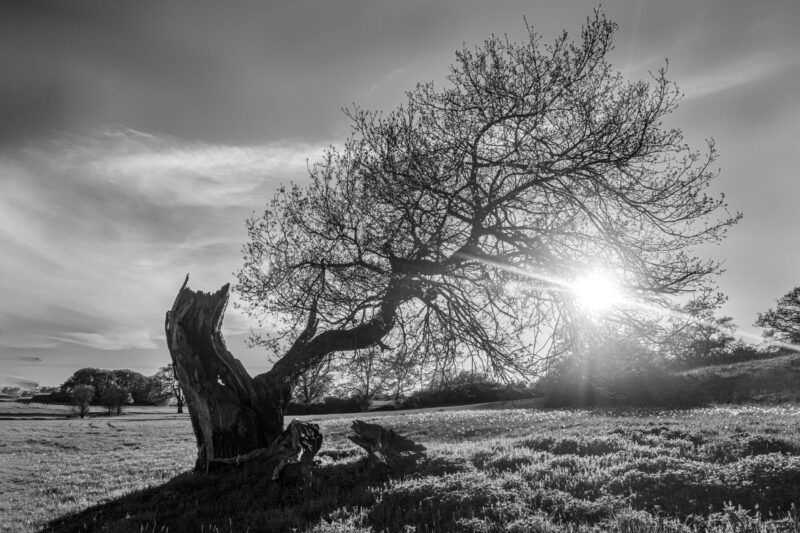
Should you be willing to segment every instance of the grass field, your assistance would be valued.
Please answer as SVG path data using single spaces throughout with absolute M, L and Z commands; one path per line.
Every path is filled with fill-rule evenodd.
M 800 531 L 800 406 L 738 406 L 675 411 L 637 410 L 465 410 L 382 416 L 379 421 L 427 445 L 426 455 L 406 458 L 395 465 L 389 482 L 371 481 L 361 469 L 362 451 L 346 439 L 352 418 L 318 420 L 325 438 L 311 488 L 305 494 L 279 493 L 256 467 L 241 467 L 225 474 L 189 474 L 196 451 L 188 417 L 169 415 L 59 420 L 0 420 L 0 528 L 4 531 L 213 531 L 606 531 Z

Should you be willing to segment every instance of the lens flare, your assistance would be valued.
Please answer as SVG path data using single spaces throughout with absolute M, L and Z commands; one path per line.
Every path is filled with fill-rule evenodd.
M 595 302 L 589 306 L 604 302 L 600 308 L 623 304 L 628 308 L 657 313 L 665 317 L 672 317 L 715 327 L 715 323 L 711 321 L 706 321 L 692 315 L 650 304 L 626 297 L 610 277 L 600 273 L 579 278 L 571 283 L 564 279 L 545 273 L 529 269 L 506 264 L 500 261 L 493 261 L 484 257 L 473 256 L 465 253 L 460 253 L 464 257 L 515 274 L 550 284 L 558 290 L 569 291 L 574 293 L 580 301 L 584 300 L 581 294 L 595 294 L 586 298 L 587 302 Z M 766 340 L 760 335 L 735 328 L 733 334 L 739 339 L 755 343 L 762 343 Z M 765 343 L 771 346 L 783 348 L 800 353 L 800 345 L 777 341 L 772 341 Z M 597 289 L 603 286 L 607 288 Z M 581 289 L 587 287 L 586 291 Z
M 601 272 L 592 272 L 575 280 L 571 287 L 579 304 L 586 309 L 593 312 L 602 311 L 609 309 L 622 301 L 622 294 L 616 283 L 607 275 Z

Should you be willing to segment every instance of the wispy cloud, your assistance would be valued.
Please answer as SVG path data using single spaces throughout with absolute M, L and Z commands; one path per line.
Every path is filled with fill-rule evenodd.
M 796 65 L 800 62 L 795 54 L 771 53 L 763 55 L 752 57 L 716 68 L 681 81 L 680 88 L 685 93 L 687 98 L 697 98 L 711 95 L 737 87 L 764 80 L 792 65 Z
M 231 206 L 251 204 L 253 200 L 252 194 L 265 186 L 274 186 L 277 182 L 292 179 L 301 179 L 305 176 L 307 161 L 317 159 L 324 147 L 319 144 L 289 142 L 244 146 L 213 144 L 196 141 L 188 141 L 169 136 L 155 135 L 118 127 L 87 137 L 74 136 L 54 141 L 48 146 L 28 150 L 28 156 L 44 164 L 72 170 L 78 176 L 98 184 L 111 184 L 158 204 L 210 206 Z
M 102 350 L 149 349 L 158 347 L 158 345 L 153 337 L 152 332 L 145 330 L 131 330 L 129 331 L 106 333 L 83 333 L 77 332 L 65 333 L 61 335 L 53 335 L 52 338 L 57 341 L 71 343 Z
M 369 88 L 356 96 L 356 100 L 364 99 L 377 93 L 388 85 L 395 82 L 403 76 L 408 70 L 404 68 L 396 69 L 388 73 L 370 85 Z
M 6 374 L 2 375 L 4 383 L 9 383 L 10 385 L 19 387 L 23 389 L 33 389 L 39 385 L 39 382 L 33 380 L 22 376 Z

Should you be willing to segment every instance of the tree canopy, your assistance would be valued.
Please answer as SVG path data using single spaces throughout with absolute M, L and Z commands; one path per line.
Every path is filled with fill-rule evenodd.
M 416 363 L 456 369 L 467 359 L 499 375 L 526 374 L 565 345 L 564 327 L 578 311 L 569 285 L 579 276 L 596 269 L 614 274 L 629 298 L 664 307 L 673 305 L 668 297 L 694 290 L 707 290 L 720 265 L 692 255 L 692 246 L 720 239 L 739 216 L 729 214 L 723 197 L 708 196 L 708 188 L 717 174 L 713 140 L 700 150 L 687 146 L 679 129 L 665 127 L 663 120 L 675 110 L 682 94 L 663 68 L 652 73 L 650 80 L 628 82 L 608 61 L 616 25 L 596 11 L 574 42 L 565 33 L 547 45 L 530 29 L 524 43 L 493 36 L 477 47 L 460 49 L 443 88 L 427 82 L 407 93 L 407 101 L 389 114 L 355 108 L 347 111 L 353 132 L 342 148 L 330 148 L 322 159 L 309 167 L 309 181 L 282 188 L 262 215 L 248 220 L 249 240 L 236 287 L 248 311 L 270 330 L 263 340 L 280 356 L 269 375 L 289 383 L 330 354 L 374 347 L 393 350 Z
M 157 405 L 165 402 L 172 392 L 159 375 L 151 376 L 145 376 L 137 372 L 127 369 L 100 369 L 87 367 L 78 370 L 60 386 L 61 393 L 70 393 L 80 386 L 92 386 L 94 400 L 102 402 L 104 398 L 115 400 L 122 397 L 122 402 L 127 402 L 129 396 L 133 403 L 141 405 Z

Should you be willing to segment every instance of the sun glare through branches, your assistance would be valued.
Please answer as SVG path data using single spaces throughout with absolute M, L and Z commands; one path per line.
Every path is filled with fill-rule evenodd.
M 607 310 L 622 302 L 623 298 L 621 289 L 611 276 L 601 271 L 594 271 L 576 279 L 571 285 L 571 290 L 575 294 L 576 300 L 585 310 L 592 312 L 598 312 Z

